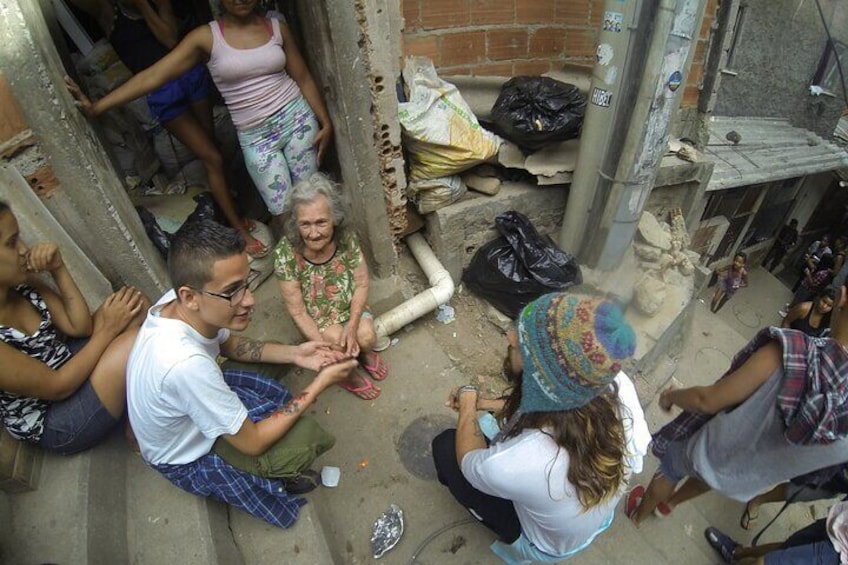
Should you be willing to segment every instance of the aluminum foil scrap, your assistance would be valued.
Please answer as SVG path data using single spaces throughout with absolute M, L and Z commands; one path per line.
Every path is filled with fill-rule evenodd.
M 376 520 L 374 524 L 371 538 L 371 542 L 374 558 L 378 559 L 397 545 L 403 533 L 404 528 L 403 519 L 403 511 L 395 504 L 391 504 L 389 508 Z

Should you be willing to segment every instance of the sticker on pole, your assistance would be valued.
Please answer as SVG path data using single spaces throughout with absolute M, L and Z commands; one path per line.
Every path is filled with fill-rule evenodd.
M 605 11 L 603 21 L 603 30 L 616 33 L 620 33 L 622 30 L 623 18 L 623 14 L 619 12 Z
M 675 92 L 679 88 L 682 83 L 683 77 L 681 71 L 677 70 L 670 75 L 668 82 L 668 87 L 671 92 Z
M 602 107 L 607 107 L 611 106 L 612 92 L 610 91 L 594 87 L 591 96 L 591 102 L 596 105 Z
M 612 45 L 605 43 L 603 43 L 598 45 L 596 52 L 597 61 L 599 65 L 603 66 L 607 66 L 612 60 L 614 55 L 614 51 Z

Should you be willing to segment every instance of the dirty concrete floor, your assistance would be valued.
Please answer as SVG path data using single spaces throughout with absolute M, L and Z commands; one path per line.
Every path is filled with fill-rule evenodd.
M 339 487 L 321 488 L 306 496 L 316 509 L 336 563 L 354 564 L 373 563 L 369 540 L 373 522 L 393 502 L 404 510 L 405 531 L 400 543 L 379 561 L 388 564 L 430 564 L 473 564 L 498 562 L 487 548 L 495 537 L 484 527 L 467 521 L 468 515 L 436 480 L 429 458 L 429 438 L 455 421 L 453 413 L 442 405 L 450 388 L 476 378 L 493 394 L 506 386 L 498 375 L 506 342 L 484 303 L 460 288 L 450 304 L 456 309 L 455 322 L 440 324 L 431 313 L 395 334 L 396 342 L 383 354 L 391 368 L 390 377 L 380 385 L 383 393 L 376 401 L 363 401 L 340 389 L 326 391 L 312 412 L 337 438 L 336 446 L 316 462 L 316 469 L 328 464 L 342 468 Z M 636 375 L 651 430 L 655 430 L 670 418 L 656 407 L 656 395 L 673 377 L 685 385 L 710 383 L 726 369 L 731 358 L 762 325 L 779 323 L 777 310 L 792 294 L 775 278 L 759 267 L 751 275 L 751 288 L 740 290 L 716 316 L 709 312 L 710 288 L 695 305 L 694 320 L 681 352 L 664 358 L 651 374 Z M 675 510 L 672 518 L 650 520 L 637 530 L 618 512 L 612 527 L 589 548 L 571 559 L 569 563 L 660 563 L 698 565 L 720 562 L 703 538 L 703 530 L 710 524 L 720 527 L 745 544 L 754 536 L 738 527 L 743 505 L 710 493 Z M 273 281 L 259 288 L 257 320 L 247 333 L 257 337 L 282 339 L 296 334 L 282 310 Z M 826 512 L 827 503 L 793 505 L 763 537 L 763 542 L 779 540 Z M 648 456 L 644 470 L 632 482 L 647 483 L 657 464 Z M 252 520 L 252 526 L 285 543 L 285 533 Z M 305 372 L 294 370 L 288 384 L 295 390 L 309 378 Z M 764 525 L 780 505 L 762 508 L 759 525 Z M 424 277 L 411 271 L 404 276 L 419 291 Z

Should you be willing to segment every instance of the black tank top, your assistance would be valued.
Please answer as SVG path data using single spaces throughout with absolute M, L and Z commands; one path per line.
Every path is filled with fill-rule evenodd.
M 167 54 L 169 50 L 157 40 L 143 18 L 135 20 L 126 16 L 116 1 L 113 3 L 114 17 L 113 29 L 109 37 L 110 42 L 120 58 L 134 75 L 152 65 Z
M 829 328 L 830 322 L 830 311 L 822 317 L 817 328 L 810 325 L 810 319 L 815 309 L 815 305 L 814 303 L 805 317 L 794 320 L 790 325 L 790 328 L 801 331 L 806 334 L 812 337 L 819 337 L 823 334 L 825 330 Z

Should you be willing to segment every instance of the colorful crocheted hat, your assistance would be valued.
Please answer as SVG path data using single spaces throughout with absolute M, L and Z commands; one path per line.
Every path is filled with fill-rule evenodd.
M 524 413 L 567 410 L 585 405 L 608 385 L 620 370 L 622 361 L 631 356 L 635 350 L 635 335 L 619 306 L 611 301 L 579 294 L 554 293 L 543 296 L 526 306 L 518 317 L 518 338 L 523 361 L 522 395 L 519 410 Z

